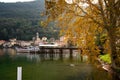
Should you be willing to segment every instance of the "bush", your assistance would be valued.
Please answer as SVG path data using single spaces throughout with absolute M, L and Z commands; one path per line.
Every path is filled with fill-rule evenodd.
M 106 54 L 104 55 L 100 55 L 100 59 L 105 62 L 110 64 L 111 63 L 111 59 L 110 54 Z

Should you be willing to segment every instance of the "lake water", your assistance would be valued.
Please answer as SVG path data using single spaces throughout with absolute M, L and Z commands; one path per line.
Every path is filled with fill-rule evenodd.
M 17 68 L 18 66 L 22 66 L 23 70 L 22 80 L 111 80 L 110 74 L 107 73 L 107 72 L 100 68 L 98 68 L 91 64 L 86 63 L 85 60 L 85 58 L 83 62 L 81 62 L 80 55 L 81 54 L 74 54 L 72 59 L 69 58 L 69 54 L 64 54 L 62 59 L 58 54 L 51 55 L 49 54 L 43 55 L 45 54 L 38 54 L 20 53 L 15 53 L 17 52 L 13 49 L 1 49 L 0 52 L 0 80 L 16 80 L 17 78 Z

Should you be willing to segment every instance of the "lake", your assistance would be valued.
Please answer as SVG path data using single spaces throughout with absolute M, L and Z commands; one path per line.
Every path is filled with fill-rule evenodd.
M 52 54 L 54 55 L 48 54 L 39 54 L 21 53 L 15 53 L 17 52 L 13 49 L 0 49 L 0 80 L 16 80 L 17 78 L 17 67 L 20 66 L 22 67 L 23 71 L 22 80 L 111 80 L 111 75 L 109 74 L 104 70 L 100 68 L 98 68 L 92 64 L 86 62 L 86 58 L 85 57 L 83 61 L 81 61 L 80 56 L 80 54 L 74 54 L 72 60 L 70 57 L 69 59 L 69 54 L 67 54 L 67 53 L 63 55 L 63 58 L 60 57 L 59 54 Z

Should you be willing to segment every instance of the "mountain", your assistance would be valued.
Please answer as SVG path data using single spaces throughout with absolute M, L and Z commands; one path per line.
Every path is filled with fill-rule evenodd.
M 0 17 L 3 18 L 17 18 L 15 17 L 20 18 L 22 17 L 23 18 L 39 18 L 40 16 L 40 11 L 41 13 L 44 9 L 45 11 L 44 6 L 44 0 L 40 0 L 40 1 L 24 2 L 10 3 L 0 3 Z
M 0 41 L 1 39 L 5 40 L 9 40 L 11 38 L 16 38 L 20 40 L 30 40 L 35 36 L 36 32 L 38 32 L 40 36 L 41 37 L 45 36 L 49 38 L 54 37 L 54 38 L 58 38 L 59 30 L 55 26 L 51 25 L 49 25 L 49 27 L 44 28 L 40 25 L 40 21 L 45 19 L 45 17 L 39 15 L 44 11 L 45 11 L 45 9 L 44 0 L 36 0 L 38 1 L 26 2 L 9 3 L 0 3 Z

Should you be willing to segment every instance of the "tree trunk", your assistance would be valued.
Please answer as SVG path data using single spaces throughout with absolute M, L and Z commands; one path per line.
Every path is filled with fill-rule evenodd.
M 109 36 L 110 46 L 111 49 L 110 50 L 111 50 L 111 62 L 112 62 L 112 67 L 113 69 L 118 69 L 119 68 L 120 69 L 120 66 L 117 65 L 117 64 L 120 64 L 120 63 L 118 63 L 118 54 L 116 49 L 117 46 L 116 46 L 116 36 L 115 36 L 115 32 L 116 32 L 114 28 L 112 28 L 108 30 L 108 36 Z M 116 63 L 117 63 L 117 64 Z
M 112 80 L 119 80 L 120 79 L 119 73 L 118 74 L 116 70 L 120 70 L 120 66 L 118 66 L 117 64 L 120 64 L 120 62 L 118 61 L 120 59 L 118 58 L 118 54 L 116 49 L 116 36 L 115 36 L 115 30 L 114 29 L 112 29 L 108 31 L 109 41 L 110 41 L 110 47 L 111 49 L 110 50 L 111 50 L 111 62 L 112 62 L 111 68 L 112 67 L 112 71 L 113 71 L 111 75 L 112 75 Z M 118 63 L 116 64 L 116 63 Z

